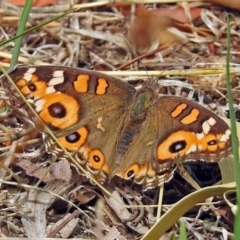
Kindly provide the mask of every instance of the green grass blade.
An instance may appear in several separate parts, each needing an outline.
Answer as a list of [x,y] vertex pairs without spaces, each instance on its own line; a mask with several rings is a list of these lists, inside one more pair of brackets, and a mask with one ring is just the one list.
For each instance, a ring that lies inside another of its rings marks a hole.
[[181,220],[180,223],[180,240],[187,240],[187,237],[186,228],[183,220]]
[[22,32],[18,31],[18,33],[14,36],[5,41],[1,42],[0,43],[0,47],[14,40],[19,38],[24,35],[41,27],[49,23],[57,20],[73,12],[78,10],[77,7],[76,9],[72,9],[67,11],[62,14],[47,20],[42,22],[39,24],[35,26],[33,26],[33,27]]
[[238,145],[237,130],[235,117],[233,105],[233,99],[231,91],[230,74],[230,48],[231,36],[230,22],[229,15],[227,15],[227,46],[226,67],[226,79],[227,93],[229,105],[229,109],[231,126],[231,132],[233,153],[234,161],[234,166],[235,178],[237,190],[237,203],[238,209],[237,213],[235,217],[234,225],[234,229],[235,239],[240,239],[240,213],[239,209],[240,205],[240,194],[239,196],[240,190],[240,173],[239,156]]
[[16,38],[14,48],[12,57],[10,65],[10,68],[12,68],[17,64],[20,51],[20,50],[22,43],[22,33],[24,32],[29,15],[32,6],[33,0],[27,0],[22,13],[19,25],[17,32],[17,35],[20,35],[20,37]]

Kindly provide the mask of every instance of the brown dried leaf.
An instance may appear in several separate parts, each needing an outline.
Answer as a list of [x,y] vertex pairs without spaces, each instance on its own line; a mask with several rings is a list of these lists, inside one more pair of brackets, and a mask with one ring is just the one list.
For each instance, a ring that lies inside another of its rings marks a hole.
[[53,163],[50,164],[50,171],[48,172],[47,173],[48,169],[42,166],[42,164],[37,163],[33,163],[29,160],[25,159],[21,159],[20,161],[16,162],[16,165],[22,168],[26,171],[27,175],[39,178],[40,180],[43,176],[45,177],[41,180],[46,183],[54,179],[58,179],[63,180],[70,181],[71,177],[71,171],[69,162],[65,159],[61,160],[57,162]]
[[[87,203],[95,198],[97,194],[94,190],[88,189],[83,186],[79,186],[81,187],[77,190],[75,192],[74,200],[76,200],[81,204],[87,204]],[[73,189],[72,193],[74,191]]]
[[113,191],[111,197],[105,197],[106,200],[109,206],[113,209],[116,214],[123,222],[126,221],[132,217],[132,215],[124,205],[126,205],[125,204],[119,193],[117,191]]
[[67,159],[63,159],[59,161],[54,163],[51,163],[50,168],[50,172],[56,179],[60,179],[68,181],[70,181],[72,175],[71,172],[69,161],[65,160]]
[[174,20],[170,17],[159,14],[157,12],[145,10],[143,9],[138,15],[131,26],[130,33],[130,40],[133,44],[139,53],[144,53],[152,51],[156,49],[160,45],[169,45],[173,43],[182,41],[183,37],[170,30],[170,26],[172,29],[174,26]]
[[53,237],[59,232],[62,238],[68,238],[72,233],[74,229],[79,221],[79,220],[80,219],[76,218],[81,213],[77,210],[70,214],[71,213],[69,213],[64,216],[65,217],[61,219],[53,225],[48,227],[47,231],[48,233],[48,237]]

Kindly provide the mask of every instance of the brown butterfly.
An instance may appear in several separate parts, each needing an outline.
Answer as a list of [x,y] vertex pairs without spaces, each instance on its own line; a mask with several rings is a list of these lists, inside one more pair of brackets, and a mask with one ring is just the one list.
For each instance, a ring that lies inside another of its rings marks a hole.
[[[146,82],[138,91],[130,85],[118,79],[95,71],[57,66],[19,66],[8,74],[14,80],[21,91],[28,99],[32,99],[36,111],[57,137],[60,143],[70,152],[76,152],[75,158],[90,174],[94,179],[101,183],[117,175],[125,179],[132,179],[137,183],[142,185],[144,189],[156,187],[171,178],[176,167],[175,158],[180,157],[182,161],[191,160],[202,160],[206,162],[216,162],[231,153],[230,129],[224,121],[212,112],[197,103],[187,99],[174,96],[159,97],[157,83],[153,81]],[[3,76],[2,80],[5,84],[8,80]]]

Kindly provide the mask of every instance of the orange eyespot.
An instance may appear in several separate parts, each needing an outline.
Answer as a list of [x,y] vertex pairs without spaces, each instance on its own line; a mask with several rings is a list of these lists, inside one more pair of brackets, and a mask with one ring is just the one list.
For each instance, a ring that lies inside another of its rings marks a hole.
[[103,165],[105,161],[104,156],[99,150],[95,149],[95,150],[90,151],[88,159],[89,163],[91,164],[94,169],[98,169],[102,168]]
[[58,93],[53,93],[47,95],[43,98],[38,101],[36,101],[36,107],[40,112],[40,116],[45,122],[50,124],[55,127],[62,129],[65,129],[71,126],[76,123],[79,119],[79,114],[80,106],[76,99],[66,94]]
[[62,137],[58,138],[58,139],[62,146],[69,150],[76,150],[80,148],[86,141],[88,134],[88,132],[86,128],[85,127],[81,127],[80,129],[75,132],[72,133],[67,136]]
[[157,151],[157,156],[159,160],[172,159],[174,159],[177,155],[182,156],[193,146],[197,147],[197,140],[196,135],[190,132],[184,131],[179,131],[174,133],[173,133],[163,142],[158,146]]
[[38,99],[46,95],[47,84],[43,81],[39,81],[38,77],[34,75],[33,75],[31,79],[32,80],[28,82],[24,79],[21,79],[17,81],[17,84],[21,91],[24,95],[30,95],[31,93],[31,97],[34,97]]
[[138,175],[138,174],[140,170],[140,168],[138,164],[135,164],[133,165],[126,170],[122,175],[122,177],[126,180],[128,180]]
[[213,134],[209,134],[207,135],[206,135],[201,139],[198,141],[198,145],[199,143],[200,147],[201,145],[203,150],[207,150],[208,149],[209,151],[209,146],[211,150],[211,145],[212,144],[208,145],[208,141],[210,143],[216,140],[215,136]]
[[203,139],[198,140],[198,144],[203,147],[201,148],[204,150],[206,150],[214,152],[215,151],[219,148],[224,148],[226,144],[224,143],[226,142],[220,142],[219,140],[222,136],[222,134],[218,134],[216,135],[212,134],[208,134],[206,135],[202,138]]
[[38,99],[44,97],[47,93],[46,94],[47,84],[45,82],[41,81],[38,81],[34,83],[31,83],[22,88],[21,91],[24,95],[28,95],[30,94],[34,97]]

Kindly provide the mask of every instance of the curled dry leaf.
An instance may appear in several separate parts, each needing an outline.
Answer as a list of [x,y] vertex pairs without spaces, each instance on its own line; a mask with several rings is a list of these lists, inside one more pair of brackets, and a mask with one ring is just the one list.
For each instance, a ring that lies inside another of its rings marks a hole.
[[74,196],[74,200],[76,200],[81,204],[86,204],[88,203],[96,197],[97,193],[93,190],[86,188],[82,186],[81,186],[75,191],[73,190],[72,192]]
[[[60,179],[68,181],[70,181],[71,175],[71,171],[69,163],[66,159],[64,159],[55,163],[51,163],[49,172],[48,173],[47,168],[38,163],[33,163],[29,160],[25,159],[21,159],[21,161],[16,161],[16,165],[20,167],[26,171],[27,175],[39,178],[44,182],[46,183],[54,179]],[[42,180],[43,175],[44,177]]]
[[70,181],[72,175],[71,172],[69,161],[68,161],[65,159],[61,159],[60,161],[51,163],[50,168],[50,172],[56,179],[60,179],[68,181]]
[[170,18],[170,17],[159,14],[156,12],[146,10],[142,10],[135,19],[131,26],[130,33],[130,40],[136,48],[137,52],[141,54],[149,52],[154,50],[160,45],[170,45],[175,42],[179,42],[183,40],[184,36],[172,31],[174,27],[175,23],[174,19]]

